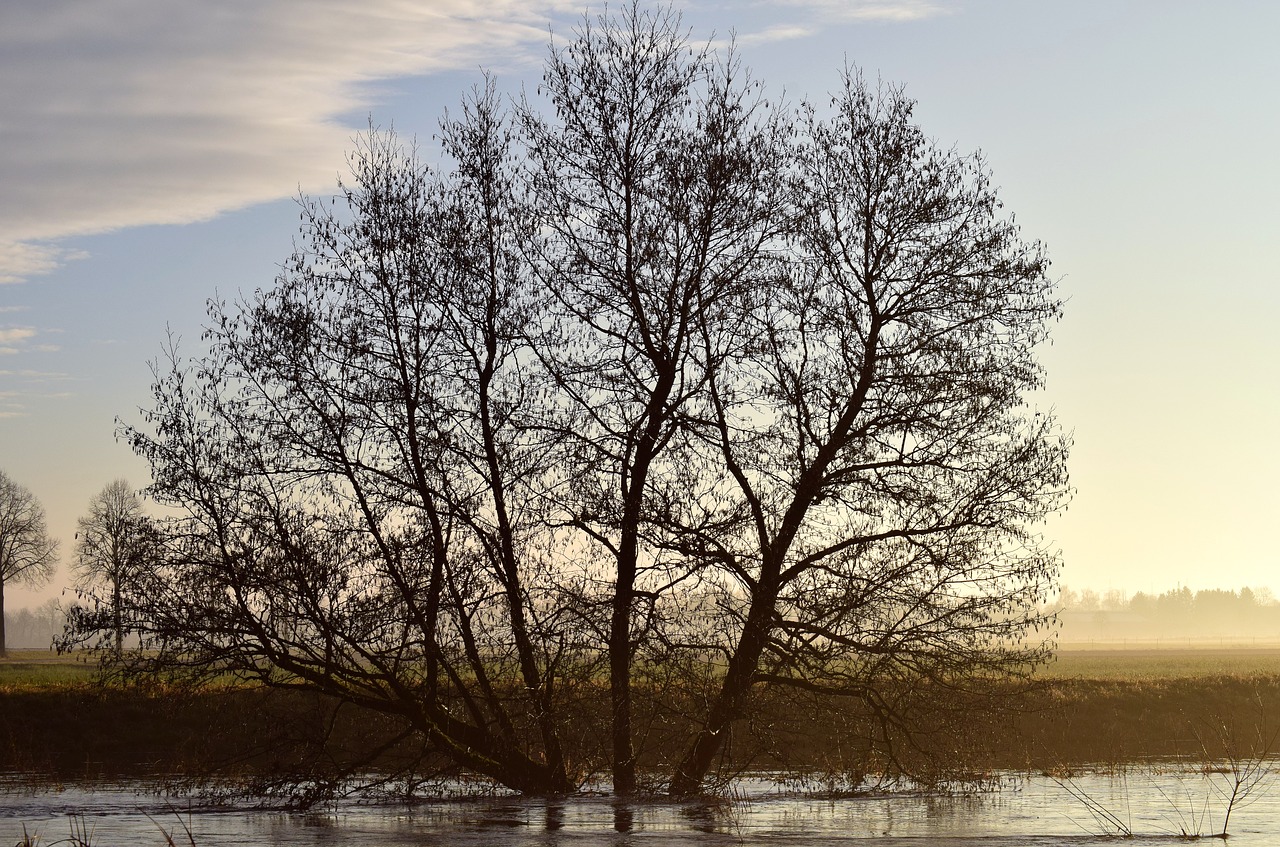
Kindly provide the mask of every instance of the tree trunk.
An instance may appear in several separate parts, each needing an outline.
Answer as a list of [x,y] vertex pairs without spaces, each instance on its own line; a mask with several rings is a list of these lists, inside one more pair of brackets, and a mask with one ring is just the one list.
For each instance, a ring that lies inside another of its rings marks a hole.
[[676,369],[669,367],[660,371],[658,381],[651,392],[645,415],[643,433],[638,441],[628,477],[623,478],[621,494],[624,505],[610,628],[609,646],[613,762],[613,791],[619,795],[631,795],[637,792],[636,763],[632,734],[632,694],[631,681],[632,657],[631,624],[640,547],[640,528],[643,517],[643,504],[648,478],[654,461],[660,450],[660,435],[663,427],[669,420],[666,405],[676,378]]
[[5,618],[4,587],[4,580],[0,576],[0,658],[7,657],[6,641]]
[[698,793],[716,755],[724,744],[725,732],[733,721],[741,717],[767,639],[776,601],[776,592],[760,588],[755,597],[740,639],[719,692],[709,711],[707,720],[673,774],[668,793],[675,797],[688,797]]
[[118,576],[113,582],[113,619],[115,635],[115,652],[118,657],[122,654],[123,636],[122,607],[122,594]]
[[531,763],[522,757],[514,758],[500,763],[498,768],[488,774],[498,782],[523,794],[533,796],[554,796],[570,794],[576,790],[576,786],[569,781],[562,768],[558,770],[541,764]]
[[563,768],[557,769],[530,760],[518,751],[507,750],[492,758],[470,755],[451,743],[453,759],[474,771],[490,777],[502,785],[526,795],[535,796],[564,795],[573,793],[576,789],[564,773]]
[[634,556],[627,562],[622,555],[619,559],[619,571],[613,604],[609,645],[612,747],[613,753],[612,773],[614,794],[633,795],[637,790],[634,752],[632,746],[631,705],[631,661],[630,624],[635,575]]

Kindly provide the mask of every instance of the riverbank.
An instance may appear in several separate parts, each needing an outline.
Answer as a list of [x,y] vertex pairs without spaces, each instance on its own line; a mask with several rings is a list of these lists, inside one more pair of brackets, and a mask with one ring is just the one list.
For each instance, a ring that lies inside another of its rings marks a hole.
[[[420,774],[447,773],[414,736],[395,740],[404,727],[394,719],[359,711],[315,694],[232,687],[194,692],[96,685],[89,666],[35,653],[0,660],[0,770],[69,779],[222,774],[267,784],[278,778],[303,776],[321,783],[351,769],[411,769]],[[1013,699],[997,696],[959,701],[944,691],[913,702],[930,758],[898,750],[909,769],[947,774],[1013,770],[1058,773],[1176,757],[1195,760],[1261,752],[1280,723],[1280,649],[1185,654],[1146,650],[1070,652],[1043,670],[1030,690]],[[761,770],[816,774],[834,787],[853,785],[884,758],[866,740],[879,729],[866,713],[843,703],[801,701],[791,696],[761,697],[756,717],[737,726],[722,771]],[[662,773],[688,735],[676,714],[651,713],[645,765]],[[583,732],[578,758],[590,766],[592,734],[603,735],[603,703],[584,703],[576,724]]]

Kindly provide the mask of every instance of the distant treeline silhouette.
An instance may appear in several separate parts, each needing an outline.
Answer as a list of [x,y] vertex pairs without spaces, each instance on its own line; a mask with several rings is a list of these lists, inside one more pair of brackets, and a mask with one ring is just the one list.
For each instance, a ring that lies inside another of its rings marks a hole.
[[22,649],[50,649],[55,638],[62,634],[66,619],[58,599],[50,599],[35,608],[23,608],[12,611],[6,610],[4,616],[8,647]]
[[1115,590],[1100,594],[1087,588],[1078,592],[1063,586],[1056,604],[1062,626],[1061,640],[1066,642],[1092,639],[1111,640],[1118,639],[1243,638],[1280,640],[1280,605],[1269,588],[1213,589],[1195,591],[1183,586],[1159,594],[1140,592],[1131,595]]
[[[1159,594],[1140,592],[1129,595],[1116,589],[1101,593],[1090,589],[1074,590],[1064,585],[1057,599],[1046,611],[1058,610],[1062,641],[1134,639],[1139,640],[1194,638],[1248,638],[1280,641],[1280,602],[1269,588],[1213,589],[1194,591],[1183,586]],[[56,637],[62,634],[65,618],[57,599],[51,599],[37,607],[4,612],[9,647],[23,649],[48,649]]]

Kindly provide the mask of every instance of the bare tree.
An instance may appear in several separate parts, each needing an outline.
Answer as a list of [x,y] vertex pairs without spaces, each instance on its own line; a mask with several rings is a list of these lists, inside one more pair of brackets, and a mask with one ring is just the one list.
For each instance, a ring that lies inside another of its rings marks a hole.
[[15,612],[6,611],[6,644],[13,644],[30,647],[47,647],[56,643],[58,637],[63,631],[66,617],[58,598],[49,598],[34,608],[26,607]]
[[[917,711],[899,692],[931,687],[969,688],[1043,658],[1040,603],[1058,568],[1033,529],[1064,497],[1066,445],[1052,420],[1022,406],[1042,378],[1033,354],[1059,309],[1042,251],[1003,216],[982,159],[936,148],[911,121],[911,103],[895,89],[872,90],[850,74],[828,117],[769,104],[732,55],[691,47],[676,14],[632,5],[615,17],[588,18],[563,49],[553,49],[542,85],[549,110],[526,97],[508,115],[488,81],[441,127],[443,166],[429,168],[388,133],[370,131],[351,158],[353,178],[334,202],[303,199],[301,244],[272,287],[235,304],[211,303],[208,354],[159,369],[147,425],[126,433],[153,469],[152,497],[182,516],[164,521],[161,562],[124,594],[125,616],[149,649],[120,657],[122,668],[203,678],[229,672],[273,686],[306,688],[385,715],[388,745],[417,738],[429,754],[525,792],[563,792],[606,770],[621,795],[665,783],[675,795],[698,791],[762,685],[860,701],[879,718],[883,746],[916,740]],[[659,762],[654,737],[678,732],[684,753]],[[664,775],[640,773],[645,755]]]
[[572,464],[565,518],[605,561],[604,574],[586,582],[598,584],[608,619],[594,623],[605,635],[609,660],[614,790],[624,795],[636,790],[632,669],[637,652],[650,648],[663,625],[665,595],[679,585],[687,588],[698,564],[662,554],[661,544],[646,538],[651,510],[684,498],[684,469],[667,459],[668,449],[705,393],[708,375],[738,338],[731,331],[760,281],[765,247],[780,223],[784,127],[731,55],[719,63],[707,49],[691,46],[674,11],[644,11],[634,2],[615,17],[588,18],[567,47],[552,52],[541,86],[554,108],[550,117],[525,104],[522,114],[532,166],[532,190],[543,213],[536,268],[558,309],[535,348],[565,412],[559,422]]
[[591,766],[565,760],[554,694],[562,696],[590,674],[566,673],[576,633],[564,624],[540,530],[545,525],[543,491],[559,472],[555,444],[519,420],[531,398],[524,326],[544,310],[521,261],[534,223],[514,184],[511,130],[491,84],[464,103],[461,118],[442,122],[442,146],[455,168],[437,173],[403,150],[392,134],[372,130],[351,158],[352,183],[343,186],[342,205],[304,199],[301,246],[272,288],[235,307],[211,304],[213,353],[192,373],[176,360],[157,380],[151,433],[130,432],[134,445],[153,464],[155,499],[187,513],[166,526],[166,560],[154,579],[133,595],[150,652],[136,657],[145,668],[190,667],[205,673],[235,673],[272,685],[312,688],[401,720],[401,737],[419,736],[445,758],[525,792],[564,792],[576,785],[569,772]]
[[[149,565],[156,555],[157,541],[154,528],[143,510],[141,500],[124,479],[118,479],[109,483],[90,500],[88,513],[78,520],[75,566],[80,590],[83,596],[100,602],[110,620],[110,627],[114,632],[116,653],[122,649],[125,628],[123,592],[141,570]],[[106,596],[99,598],[96,590],[105,586]]]
[[1064,502],[1066,445],[1049,416],[1027,410],[1024,396],[1042,384],[1033,352],[1060,311],[1040,245],[1023,241],[1011,219],[1004,218],[982,159],[937,148],[911,120],[913,103],[896,88],[873,88],[848,71],[827,120],[807,106],[794,177],[796,209],[788,274],[744,328],[758,341],[714,375],[710,387],[714,415],[705,427],[707,448],[719,451],[727,474],[714,492],[745,518],[738,533],[697,539],[698,549],[713,550],[728,589],[720,605],[732,619],[723,682],[670,786],[676,795],[697,791],[732,722],[743,716],[752,686],[769,684],[860,698],[881,719],[886,745],[912,723],[893,697],[923,685],[956,686],[1021,672],[1046,655],[1045,642],[1023,648],[1023,637],[1043,623],[1037,609],[1057,572],[1057,561],[1030,528]]
[[57,563],[57,541],[48,537],[44,509],[31,492],[0,470],[0,656],[6,655],[4,621],[4,593],[6,584],[17,582],[35,586],[43,584],[51,578]]

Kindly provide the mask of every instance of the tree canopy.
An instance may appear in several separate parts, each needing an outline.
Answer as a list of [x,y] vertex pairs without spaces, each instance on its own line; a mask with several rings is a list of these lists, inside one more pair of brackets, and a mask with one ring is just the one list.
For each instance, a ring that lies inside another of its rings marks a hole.
[[[1044,253],[1003,211],[983,158],[940,147],[915,126],[905,93],[847,69],[829,103],[792,108],[769,100],[731,52],[692,46],[675,13],[631,8],[585,21],[565,45],[553,44],[539,92],[508,104],[487,79],[441,124],[439,164],[428,164],[389,132],[370,130],[351,155],[351,177],[334,200],[302,199],[299,245],[273,284],[235,302],[210,302],[209,352],[157,366],[153,406],[127,437],[152,468],[150,495],[177,515],[161,522],[163,551],[121,601],[147,649],[120,658],[127,670],[204,677],[231,674],[275,686],[313,689],[384,716],[389,744],[413,739],[427,755],[525,792],[565,792],[604,774],[619,794],[660,787],[680,796],[698,791],[725,760],[727,743],[762,691],[787,690],[848,703],[870,717],[862,745],[883,763],[920,738],[913,691],[982,691],[990,678],[1024,674],[1048,649],[1041,606],[1059,565],[1035,527],[1065,500],[1067,443],[1051,415],[1025,405],[1044,378],[1034,352],[1061,311]],[[655,758],[673,743],[685,751],[673,760]]]

